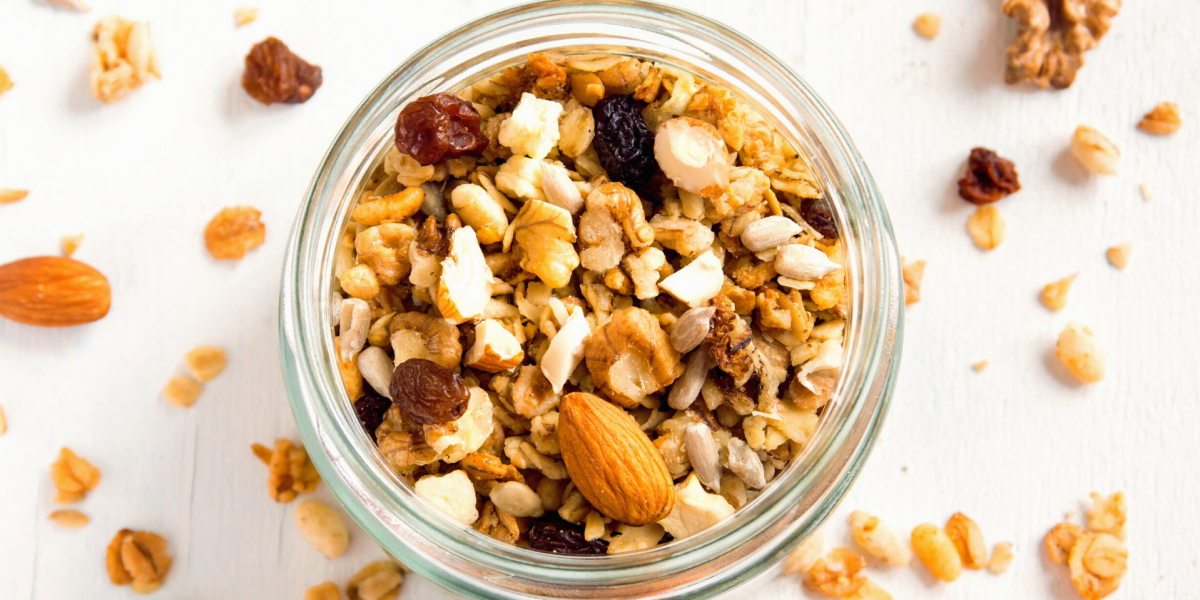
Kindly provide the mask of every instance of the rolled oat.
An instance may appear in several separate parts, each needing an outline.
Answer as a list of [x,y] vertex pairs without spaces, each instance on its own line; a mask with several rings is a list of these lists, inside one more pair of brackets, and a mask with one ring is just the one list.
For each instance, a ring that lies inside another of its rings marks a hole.
[[995,206],[985,205],[979,207],[968,220],[966,225],[967,231],[976,246],[982,250],[987,251],[994,249],[1003,242],[1007,235],[1007,223],[1003,215]]
[[152,532],[121,529],[109,544],[106,554],[106,566],[111,583],[118,586],[129,585],[136,594],[148,594],[158,590],[161,586],[173,563],[173,559],[167,551],[167,540]]
[[73,504],[84,499],[86,495],[97,487],[101,477],[100,470],[68,448],[62,447],[59,454],[59,459],[50,465],[50,476],[56,490],[53,502],[60,504]]
[[17,202],[27,197],[29,192],[26,190],[0,188],[0,204],[5,204]]
[[347,600],[395,600],[401,591],[404,569],[397,563],[387,560],[369,563],[356,573],[348,582],[346,586]]
[[1144,116],[1138,124],[1138,128],[1145,132],[1158,135],[1167,135],[1176,133],[1181,127],[1182,121],[1178,105],[1171,102],[1162,102]]
[[171,378],[163,389],[162,394],[167,403],[179,407],[188,407],[192,406],[202,393],[202,385],[192,377],[185,375],[180,375]]
[[190,372],[199,382],[207,382],[213,380],[222,373],[226,365],[226,354],[220,347],[212,346],[199,346],[185,354],[185,361]]
[[1120,158],[1120,151],[1110,140],[1098,131],[1085,125],[1080,125],[1076,130],[1071,140],[1070,147],[1070,152],[1075,158],[1087,171],[1098,174],[1112,176],[1118,174],[1118,162]]
[[57,510],[49,514],[49,518],[60,526],[65,528],[72,529],[80,528],[85,526],[90,522],[87,516],[75,510],[67,509]]
[[934,525],[928,523],[916,526],[911,535],[911,541],[913,549],[916,555],[935,578],[945,582],[953,582],[960,576],[962,568],[962,561],[954,543],[946,533]]
[[997,543],[993,548],[991,557],[987,563],[987,567],[990,572],[994,574],[1003,574],[1008,570],[1015,556],[1012,543],[1006,541]]

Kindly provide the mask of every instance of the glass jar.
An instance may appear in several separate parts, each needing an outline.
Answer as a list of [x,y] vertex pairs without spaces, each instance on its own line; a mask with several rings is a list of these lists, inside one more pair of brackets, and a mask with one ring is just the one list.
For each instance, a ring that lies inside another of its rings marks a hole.
[[[899,360],[903,302],[900,265],[886,209],[867,168],[844,129],[819,97],[783,63],[746,37],[704,17],[675,8],[628,0],[591,4],[564,0],[521,6],[490,15],[455,30],[413,55],[371,92],[345,124],[318,168],[294,226],[284,267],[281,296],[281,360],[287,391],[304,443],[323,478],[351,517],[388,552],[414,571],[456,593],[474,598],[708,598],[747,582],[770,569],[823,522],[854,482],[876,439],[888,404]],[[851,313],[847,321],[844,364],[837,389],[805,451],[752,502],[721,523],[694,536],[635,553],[597,557],[557,556],[502,543],[446,519],[391,470],[358,422],[337,371],[330,310],[336,249],[362,184],[392,145],[396,117],[402,105],[419,96],[459,89],[525,59],[529,52],[614,53],[665,63],[726,86],[759,111],[806,156],[831,203],[846,251]]]

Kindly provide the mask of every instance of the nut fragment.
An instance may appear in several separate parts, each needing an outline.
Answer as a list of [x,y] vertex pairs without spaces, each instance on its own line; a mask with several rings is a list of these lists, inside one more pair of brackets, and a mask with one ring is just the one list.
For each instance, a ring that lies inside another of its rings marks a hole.
[[1106,533],[1083,533],[1070,551],[1068,562],[1072,583],[1080,595],[1087,600],[1098,600],[1107,596],[1117,590],[1123,577],[1127,571],[1128,551],[1118,538]]
[[201,384],[191,377],[186,375],[178,375],[170,379],[162,391],[163,396],[167,403],[179,407],[191,407],[199,397],[202,392],[202,388]]
[[457,470],[444,475],[426,475],[419,479],[414,486],[416,492],[452,520],[470,527],[479,517],[476,505],[476,492],[465,471]]
[[[8,74],[1,65],[0,68],[0,95],[2,95],[12,88],[13,84]],[[1,199],[0,203],[5,203]],[[0,192],[7,191],[5,190],[0,190]]]
[[59,459],[50,465],[50,477],[57,491],[52,501],[59,504],[72,504],[84,499],[87,493],[95,489],[100,481],[101,475],[100,470],[68,448],[64,447],[60,449]]
[[1007,223],[1001,212],[994,205],[985,205],[979,207],[968,219],[966,227],[968,233],[978,248],[986,251],[994,249],[1003,242],[1007,234]]
[[682,268],[669,276],[658,284],[660,288],[691,307],[700,307],[720,293],[726,279],[720,261],[711,250],[705,252]]
[[809,587],[831,597],[838,598],[849,598],[865,585],[866,578],[859,574],[866,564],[862,556],[850,550],[843,548],[836,548],[828,554],[818,559],[808,572],[809,578],[805,583]]
[[988,560],[987,547],[982,534],[977,524],[972,520],[961,513],[955,513],[947,523],[945,531],[957,550],[963,565],[968,568],[977,570],[985,567]]
[[584,268],[598,272],[605,272],[617,266],[626,252],[626,246],[638,251],[654,242],[654,229],[646,222],[642,202],[635,192],[620,183],[612,182],[597,187],[586,198],[586,209],[580,220],[579,231],[581,244],[580,261]]
[[556,394],[561,392],[568,378],[584,358],[587,342],[590,335],[590,325],[584,316],[582,309],[576,308],[551,341],[541,360],[540,368]]
[[724,142],[716,128],[709,123],[689,117],[676,117],[661,124],[655,132],[654,151],[655,158],[663,172],[677,187],[702,196],[719,197],[729,184],[730,158]]
[[205,242],[207,250],[213,258],[239,260],[243,258],[246,252],[263,244],[265,239],[265,225],[259,220],[261,212],[248,206],[225,207],[207,225],[205,231]]
[[110,580],[115,586],[130,585],[134,592],[140,594],[149,594],[160,588],[173,563],[173,558],[166,552],[167,540],[152,532],[121,529],[108,546],[106,554],[106,566]]
[[653,523],[642,527],[635,527],[623,524],[618,527],[609,543],[608,554],[617,554],[636,551],[655,547],[665,535],[665,530],[661,525]]
[[1182,122],[1178,105],[1171,102],[1162,102],[1144,116],[1138,124],[1138,128],[1145,132],[1158,135],[1167,135],[1176,133],[1181,127]]
[[1068,323],[1059,336],[1056,348],[1056,355],[1070,373],[1082,383],[1094,383],[1103,379],[1106,372],[1106,355],[1096,339],[1091,329],[1078,323]]
[[1093,492],[1091,496],[1093,507],[1087,511],[1088,529],[1094,532],[1111,534],[1122,540],[1126,537],[1125,525],[1127,508],[1123,492],[1118,492],[1106,498],[1100,494]]
[[584,207],[584,200],[579,189],[570,178],[566,170],[556,165],[547,164],[542,167],[542,188],[548,202],[565,210],[574,215],[580,214]]
[[1083,53],[1095,47],[1111,26],[1111,20],[1117,13],[1121,5],[1120,0],[1006,0],[1002,7],[1004,13],[1018,21],[1018,29],[1007,51],[1006,82],[1011,84],[1029,80],[1040,87],[1068,88],[1073,82],[1077,72],[1084,64]]
[[82,513],[69,509],[57,510],[49,514],[49,518],[60,526],[65,528],[74,529],[86,526],[89,522],[88,517]]
[[442,261],[441,276],[438,281],[435,298],[438,310],[448,323],[459,324],[481,313],[491,299],[491,284],[493,275],[487,263],[473,229],[468,225],[457,230],[452,234],[447,258]]
[[188,369],[197,380],[205,382],[211,381],[221,374],[226,365],[226,355],[220,347],[212,346],[199,346],[185,354],[185,361]]
[[152,79],[161,79],[161,67],[158,53],[150,40],[149,23],[128,20],[110,14],[99,21],[93,30],[92,37],[94,42],[88,72],[90,90],[93,97],[106,103],[113,103],[123,99],[131,92]]
[[903,540],[893,529],[876,517],[862,511],[854,511],[849,518],[852,536],[857,543],[872,556],[882,560],[891,566],[906,566],[911,560],[912,554],[908,547]]
[[961,573],[962,562],[954,544],[946,533],[932,524],[926,523],[916,527],[911,534],[911,543],[916,555],[935,578],[945,582],[952,582],[958,578]]
[[[29,192],[27,190],[23,190],[4,188],[0,188],[0,204],[5,204],[19,201],[27,197]],[[0,78],[2,78],[2,69],[0,69]]]
[[256,456],[269,467],[268,488],[271,498],[280,503],[292,502],[299,493],[308,493],[315,490],[320,481],[320,477],[303,446],[297,446],[287,439],[281,438],[276,440],[274,447],[270,449],[257,443],[252,445],[252,450]]
[[521,94],[521,99],[508,118],[501,125],[498,135],[498,142],[509,148],[517,155],[525,155],[537,161],[545,157],[558,145],[560,137],[558,120],[563,110],[562,105],[555,101],[542,99],[528,92]]
[[1098,131],[1086,125],[1079,125],[1076,130],[1070,142],[1070,152],[1081,165],[1090,172],[1098,174],[1114,176],[1118,174],[1118,162],[1120,158],[1120,151],[1110,140]]
[[545,513],[541,499],[536,492],[524,483],[515,481],[501,483],[492,488],[489,497],[497,508],[516,517],[541,517]]
[[917,302],[921,299],[920,291],[926,264],[924,260],[909,261],[902,258],[902,271],[904,286],[905,304],[912,304]]
[[235,9],[234,13],[235,23],[239,27],[247,25],[255,21],[258,15],[259,9],[257,8],[243,6]]
[[1132,244],[1128,242],[1123,242],[1109,248],[1106,252],[1106,257],[1109,263],[1120,270],[1124,270],[1128,264],[1129,256],[1132,250]]
[[1015,556],[1012,543],[1007,541],[997,543],[994,547],[990,558],[987,565],[989,571],[995,574],[1001,574],[1007,571]]
[[571,214],[563,208],[537,200],[529,200],[522,207],[511,226],[516,244],[523,254],[520,263],[521,268],[535,274],[550,288],[559,288],[568,284],[575,268],[580,265],[580,258],[575,249],[576,233]]
[[496,373],[509,370],[521,364],[524,358],[524,353],[518,340],[502,325],[497,321],[488,319],[479,323],[475,328],[476,341],[474,345],[469,349],[464,358],[464,363],[467,367],[491,373]]
[[675,504],[669,515],[659,521],[666,531],[677,539],[684,538],[693,535],[722,521],[734,512],[733,506],[721,496],[704,491],[696,474],[692,473],[681,483],[675,486]]
[[337,558],[345,552],[349,543],[349,531],[344,521],[338,512],[326,505],[318,501],[309,499],[297,505],[294,517],[297,527],[303,536],[316,550],[329,559]]
[[347,600],[395,600],[399,595],[403,578],[403,569],[399,564],[388,560],[370,562],[349,579],[346,585]]
[[61,239],[61,247],[64,255],[68,257],[72,256],[81,244],[84,238],[84,234],[80,233],[75,235],[65,236]]
[[1078,274],[1077,273],[1046,285],[1043,287],[1040,298],[1044,306],[1052,311],[1058,311],[1065,307],[1067,303],[1067,297],[1072,285]]
[[917,34],[927,39],[934,39],[940,31],[942,23],[942,17],[939,13],[927,12],[918,16],[914,22],[913,27]]
[[328,581],[309,587],[305,592],[303,600],[340,600],[340,591],[335,583]]
[[0,406],[0,435],[6,434],[8,427],[8,423],[2,406]]
[[585,355],[588,369],[596,386],[607,394],[612,402],[627,408],[639,404],[645,396],[665,388],[684,372],[679,355],[670,344],[669,337],[662,329],[657,318],[646,310],[636,307],[630,307],[614,312],[609,322],[597,328],[586,342]]
[[784,559],[783,574],[806,574],[815,564],[818,559],[824,554],[825,546],[825,536],[823,530],[817,530],[806,539]]

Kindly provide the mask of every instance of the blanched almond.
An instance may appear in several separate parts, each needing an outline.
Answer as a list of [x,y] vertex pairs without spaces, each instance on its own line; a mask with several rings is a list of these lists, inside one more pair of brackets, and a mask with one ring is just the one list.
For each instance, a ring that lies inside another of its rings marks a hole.
[[684,267],[659,283],[660,288],[691,307],[698,307],[719,294],[725,282],[725,277],[721,262],[710,250],[701,255]]
[[524,355],[519,342],[506,328],[497,321],[488,319],[479,323],[475,328],[476,341],[464,357],[464,363],[467,367],[491,373],[496,373],[509,370],[523,362]]
[[719,196],[729,184],[730,163],[727,149],[719,133],[711,124],[689,117],[677,117],[662,123],[656,131],[654,148],[655,158],[663,171],[678,187],[694,193],[709,196]]

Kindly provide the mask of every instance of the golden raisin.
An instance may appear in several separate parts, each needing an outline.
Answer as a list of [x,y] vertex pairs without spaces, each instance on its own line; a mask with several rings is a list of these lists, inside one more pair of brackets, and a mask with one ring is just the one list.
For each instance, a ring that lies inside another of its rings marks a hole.
[[217,259],[229,259],[240,260],[247,251],[261,245],[265,239],[265,226],[259,219],[261,212],[251,207],[226,207],[209,222],[205,230],[205,244],[210,254]]

